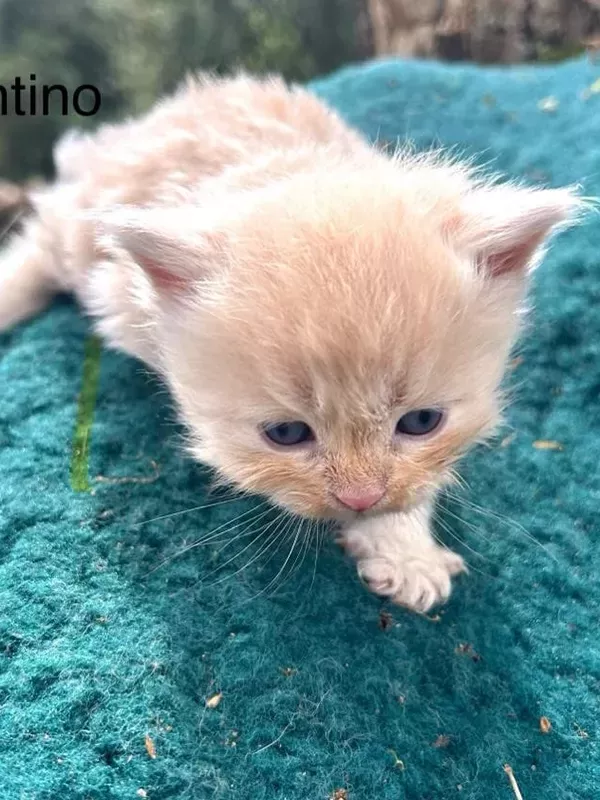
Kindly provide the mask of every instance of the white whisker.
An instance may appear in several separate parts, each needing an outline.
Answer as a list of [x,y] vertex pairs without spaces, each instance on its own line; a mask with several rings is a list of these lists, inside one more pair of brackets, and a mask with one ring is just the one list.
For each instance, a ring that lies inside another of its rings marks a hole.
[[296,552],[294,560],[292,564],[290,572],[287,577],[282,577],[282,581],[279,585],[279,589],[283,585],[291,573],[292,573],[295,566],[302,551],[301,547],[299,551],[296,551],[296,545],[303,529],[304,519],[299,518],[296,530],[290,551],[282,567],[276,577],[275,582],[279,576],[285,576],[285,569],[291,558],[293,553]]
[[[249,601],[257,598],[268,591],[277,581],[282,572],[285,568],[295,547],[298,535],[298,529],[296,529],[296,534],[289,553],[283,565],[272,580],[256,594],[249,598]],[[296,519],[293,515],[287,522],[287,524],[280,537],[282,540],[272,556],[273,557],[281,548],[282,541],[286,541],[285,540]]]
[[186,509],[180,510],[167,514],[162,515],[146,520],[137,523],[133,523],[131,527],[136,528],[151,523],[168,519],[186,514],[205,510],[217,506],[241,500],[239,496],[216,501]]
[[[224,576],[216,581],[208,585],[211,587],[219,584],[238,575],[244,571],[252,564],[264,555],[280,540],[280,545],[276,549],[274,553],[268,558],[266,564],[272,559],[274,554],[281,548],[281,540],[285,533],[284,526],[287,531],[290,525],[290,521],[286,518],[289,512],[284,512],[281,516],[277,518],[277,527],[269,536],[266,543],[262,545],[257,553],[246,563],[236,570],[233,574]],[[243,551],[236,554],[235,558],[239,557]],[[218,567],[209,575],[222,568]]]
[[457,535],[447,523],[440,517],[439,513],[434,512],[433,518],[447,534],[451,536],[454,540],[458,542],[474,555],[485,560],[489,560],[488,557],[473,548]]
[[[228,532],[245,517],[251,513],[255,513],[258,509],[252,508],[232,520],[229,520],[210,531],[203,537],[185,546],[168,558],[163,561],[147,573],[151,574],[192,549],[209,544],[224,535],[222,532],[228,525],[227,532]],[[268,508],[259,515],[250,520],[251,524],[263,518],[272,510]],[[246,530],[236,537],[249,535]]]
[[460,506],[484,516],[488,517],[504,524],[508,527],[512,528],[545,552],[548,557],[556,563],[560,563],[557,558],[548,547],[534,536],[520,523],[490,509],[486,509],[454,493],[447,492],[447,496],[454,501]]
[[485,541],[490,541],[489,537],[485,535],[481,528],[479,528],[474,524],[462,518],[458,515],[452,511],[446,506],[444,506],[441,512],[446,515],[457,521],[466,527],[470,530],[477,535],[481,536]]
[[[216,567],[203,578],[207,578],[219,571],[223,569],[232,562],[236,560],[245,552],[252,547],[258,537],[266,535],[276,524],[276,531],[268,535],[268,542],[274,536],[280,525],[283,514],[280,514],[263,529],[256,530],[256,536],[243,548],[225,561],[226,562]],[[251,565],[262,553],[264,548],[263,547],[252,559],[239,569],[232,575],[228,575],[209,585],[213,586],[229,578],[233,577]],[[241,537],[235,537],[234,541]],[[228,542],[224,547],[228,546]],[[222,547],[219,552],[223,549]]]
[[[438,517],[434,513],[433,517],[436,523],[449,535],[457,541],[468,550],[470,550],[474,555],[485,559],[486,557],[471,548],[447,526],[445,522]],[[477,567],[470,563],[465,559],[464,559],[469,571],[477,573],[488,578],[495,577]],[[433,538],[436,540],[441,547],[447,548],[447,545],[432,531]]]

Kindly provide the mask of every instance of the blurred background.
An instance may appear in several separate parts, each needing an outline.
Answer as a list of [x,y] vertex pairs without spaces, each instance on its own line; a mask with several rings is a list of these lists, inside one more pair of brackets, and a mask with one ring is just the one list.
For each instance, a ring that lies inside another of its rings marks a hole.
[[[62,84],[73,90],[82,84],[93,84],[102,92],[101,113],[91,118],[32,115],[19,116],[10,112],[0,117],[0,176],[18,182],[52,175],[51,148],[60,132],[71,125],[95,127],[99,122],[143,111],[159,96],[173,88],[187,71],[203,69],[225,72],[240,67],[259,72],[276,71],[292,80],[303,81],[329,72],[346,63],[391,55],[500,63],[563,59],[588,50],[593,58],[600,41],[600,0],[0,0],[0,84],[9,87],[17,75],[26,83],[33,72],[39,85]],[[19,201],[17,188],[6,183],[0,187],[4,205]]]

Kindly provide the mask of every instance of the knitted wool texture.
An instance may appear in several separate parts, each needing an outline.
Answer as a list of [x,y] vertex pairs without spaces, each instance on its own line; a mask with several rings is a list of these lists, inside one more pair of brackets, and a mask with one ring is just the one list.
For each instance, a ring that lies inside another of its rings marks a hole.
[[[224,503],[181,515],[177,512],[207,503],[208,476],[183,456],[168,396],[137,362],[94,347],[87,323],[67,301],[0,338],[0,795],[3,800],[209,800],[341,800],[509,800],[515,795],[503,766],[510,764],[525,800],[599,798],[600,554],[597,513],[600,496],[600,226],[592,214],[585,224],[561,236],[535,278],[533,315],[509,378],[515,390],[506,428],[494,442],[473,452],[464,463],[468,505],[445,502],[446,539],[472,564],[446,608],[424,618],[387,605],[362,589],[351,564],[330,541],[314,563],[314,550],[291,571],[284,551],[255,559],[257,544],[228,561],[248,543],[242,537],[227,547],[225,538],[182,552],[191,543],[221,525],[241,534],[248,501]],[[391,144],[410,137],[420,149],[443,145],[529,183],[582,184],[586,195],[600,194],[600,70],[583,60],[550,67],[485,68],[396,62],[350,67],[312,87],[373,140]]]

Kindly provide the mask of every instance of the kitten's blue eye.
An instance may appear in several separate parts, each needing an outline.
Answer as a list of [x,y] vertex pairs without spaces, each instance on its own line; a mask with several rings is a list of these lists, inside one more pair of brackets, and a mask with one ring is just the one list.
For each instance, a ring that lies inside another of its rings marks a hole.
[[396,426],[396,433],[401,434],[415,436],[421,436],[430,433],[438,427],[444,417],[443,412],[437,409],[420,409],[409,412],[400,418]]
[[273,443],[283,446],[295,446],[310,441],[314,439],[314,435],[310,427],[301,421],[293,421],[291,422],[284,422],[264,427],[263,430],[264,435]]

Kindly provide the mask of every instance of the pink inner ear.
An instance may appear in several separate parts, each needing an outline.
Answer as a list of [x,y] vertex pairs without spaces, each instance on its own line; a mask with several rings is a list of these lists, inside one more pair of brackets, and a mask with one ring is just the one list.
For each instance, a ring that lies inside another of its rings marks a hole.
[[541,243],[543,239],[543,235],[537,235],[522,243],[515,244],[503,250],[482,254],[481,259],[482,268],[491,276],[495,277],[506,273],[525,270],[536,249]]
[[533,242],[527,242],[524,244],[515,245],[506,251],[482,256],[483,268],[487,273],[493,277],[503,275],[507,272],[518,272],[524,270],[529,260],[533,254],[540,240]]
[[137,260],[140,265],[148,275],[152,281],[158,288],[172,290],[183,288],[187,283],[185,279],[163,267],[156,261],[146,256],[138,256]]
[[526,272],[534,263],[537,251],[551,232],[571,219],[581,204],[573,190],[525,189],[508,185],[477,189],[467,194],[458,208],[448,214],[445,232],[462,250],[476,256],[476,263],[481,272],[491,276],[496,276]]

